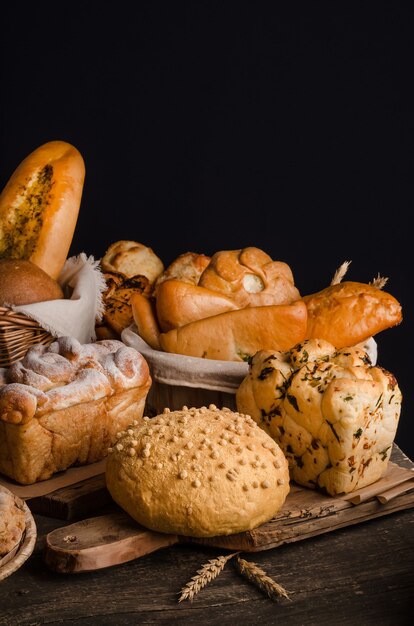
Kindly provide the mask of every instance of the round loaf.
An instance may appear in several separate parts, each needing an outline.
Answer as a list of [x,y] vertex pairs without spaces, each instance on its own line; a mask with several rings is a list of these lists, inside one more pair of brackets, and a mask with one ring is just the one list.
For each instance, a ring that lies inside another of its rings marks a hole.
[[0,261],[0,306],[17,305],[24,305],[39,302],[64,298],[63,292],[59,284],[44,271],[39,267],[33,263],[25,260],[4,259]]
[[289,473],[286,458],[276,443],[249,416],[212,406],[197,408],[184,408],[179,411],[164,410],[162,414],[132,426],[126,431],[118,434],[118,441],[108,458],[106,469],[107,488],[115,502],[140,524],[155,531],[188,536],[207,537],[237,533],[252,529],[269,520],[280,510],[289,491]]

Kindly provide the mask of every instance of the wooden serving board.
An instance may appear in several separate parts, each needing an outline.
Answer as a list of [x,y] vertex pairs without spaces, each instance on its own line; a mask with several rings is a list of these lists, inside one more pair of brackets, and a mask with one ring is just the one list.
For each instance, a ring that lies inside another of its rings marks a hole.
[[52,531],[46,538],[45,561],[52,570],[62,573],[75,573],[105,568],[132,560],[154,551],[180,542],[201,544],[233,551],[255,552],[269,549],[382,516],[414,506],[414,478],[413,465],[406,457],[405,467],[391,462],[386,476],[374,485],[344,497],[332,497],[292,484],[290,492],[283,507],[275,518],[253,530],[233,535],[210,538],[185,537],[154,532],[139,525],[128,515],[113,503],[110,513],[85,519]]

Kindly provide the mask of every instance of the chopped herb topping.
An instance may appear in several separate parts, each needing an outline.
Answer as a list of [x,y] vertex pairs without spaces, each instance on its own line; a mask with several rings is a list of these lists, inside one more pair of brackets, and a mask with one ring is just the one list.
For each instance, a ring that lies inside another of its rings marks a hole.
[[352,435],[357,439],[359,439],[361,436],[363,432],[362,428],[360,428]]

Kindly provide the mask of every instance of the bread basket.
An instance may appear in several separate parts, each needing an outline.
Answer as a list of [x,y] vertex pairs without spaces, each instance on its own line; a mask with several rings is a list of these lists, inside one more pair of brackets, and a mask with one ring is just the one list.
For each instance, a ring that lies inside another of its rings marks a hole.
[[[122,332],[121,338],[125,344],[138,350],[145,358],[149,366],[152,378],[152,385],[148,394],[145,410],[145,414],[151,417],[163,411],[165,407],[175,410],[181,409],[184,405],[198,407],[214,404],[219,407],[227,407],[236,411],[236,391],[249,370],[248,362],[241,362],[214,360],[194,357],[160,351],[152,349],[138,334],[136,325],[132,324]],[[364,346],[370,357],[373,365],[377,360],[377,345],[374,339],[370,337]]]
[[7,307],[0,307],[0,367],[8,367],[17,361],[23,358],[30,347],[36,344],[40,344],[49,345],[53,340],[53,336],[47,331],[41,327],[39,323],[20,312],[17,312]]

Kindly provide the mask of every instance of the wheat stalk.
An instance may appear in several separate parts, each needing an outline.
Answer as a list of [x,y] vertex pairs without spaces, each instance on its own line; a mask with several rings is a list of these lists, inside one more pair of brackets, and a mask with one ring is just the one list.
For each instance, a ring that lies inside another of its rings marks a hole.
[[259,567],[255,563],[247,561],[237,556],[236,564],[239,572],[263,591],[273,600],[278,600],[281,596],[290,599],[287,591],[280,585],[266,574],[266,572]]
[[239,553],[237,552],[225,556],[221,556],[214,559],[210,559],[207,563],[203,565],[201,569],[197,571],[197,575],[192,577],[191,581],[186,584],[181,590],[178,602],[188,599],[192,601],[195,595],[221,572],[228,561]]
[[379,289],[381,289],[385,286],[388,281],[388,279],[387,277],[383,277],[378,273],[377,277],[372,280],[370,284],[371,284]]
[[336,271],[332,279],[331,284],[332,285],[334,285],[340,283],[345,275],[351,263],[351,261],[344,261],[341,265]]

